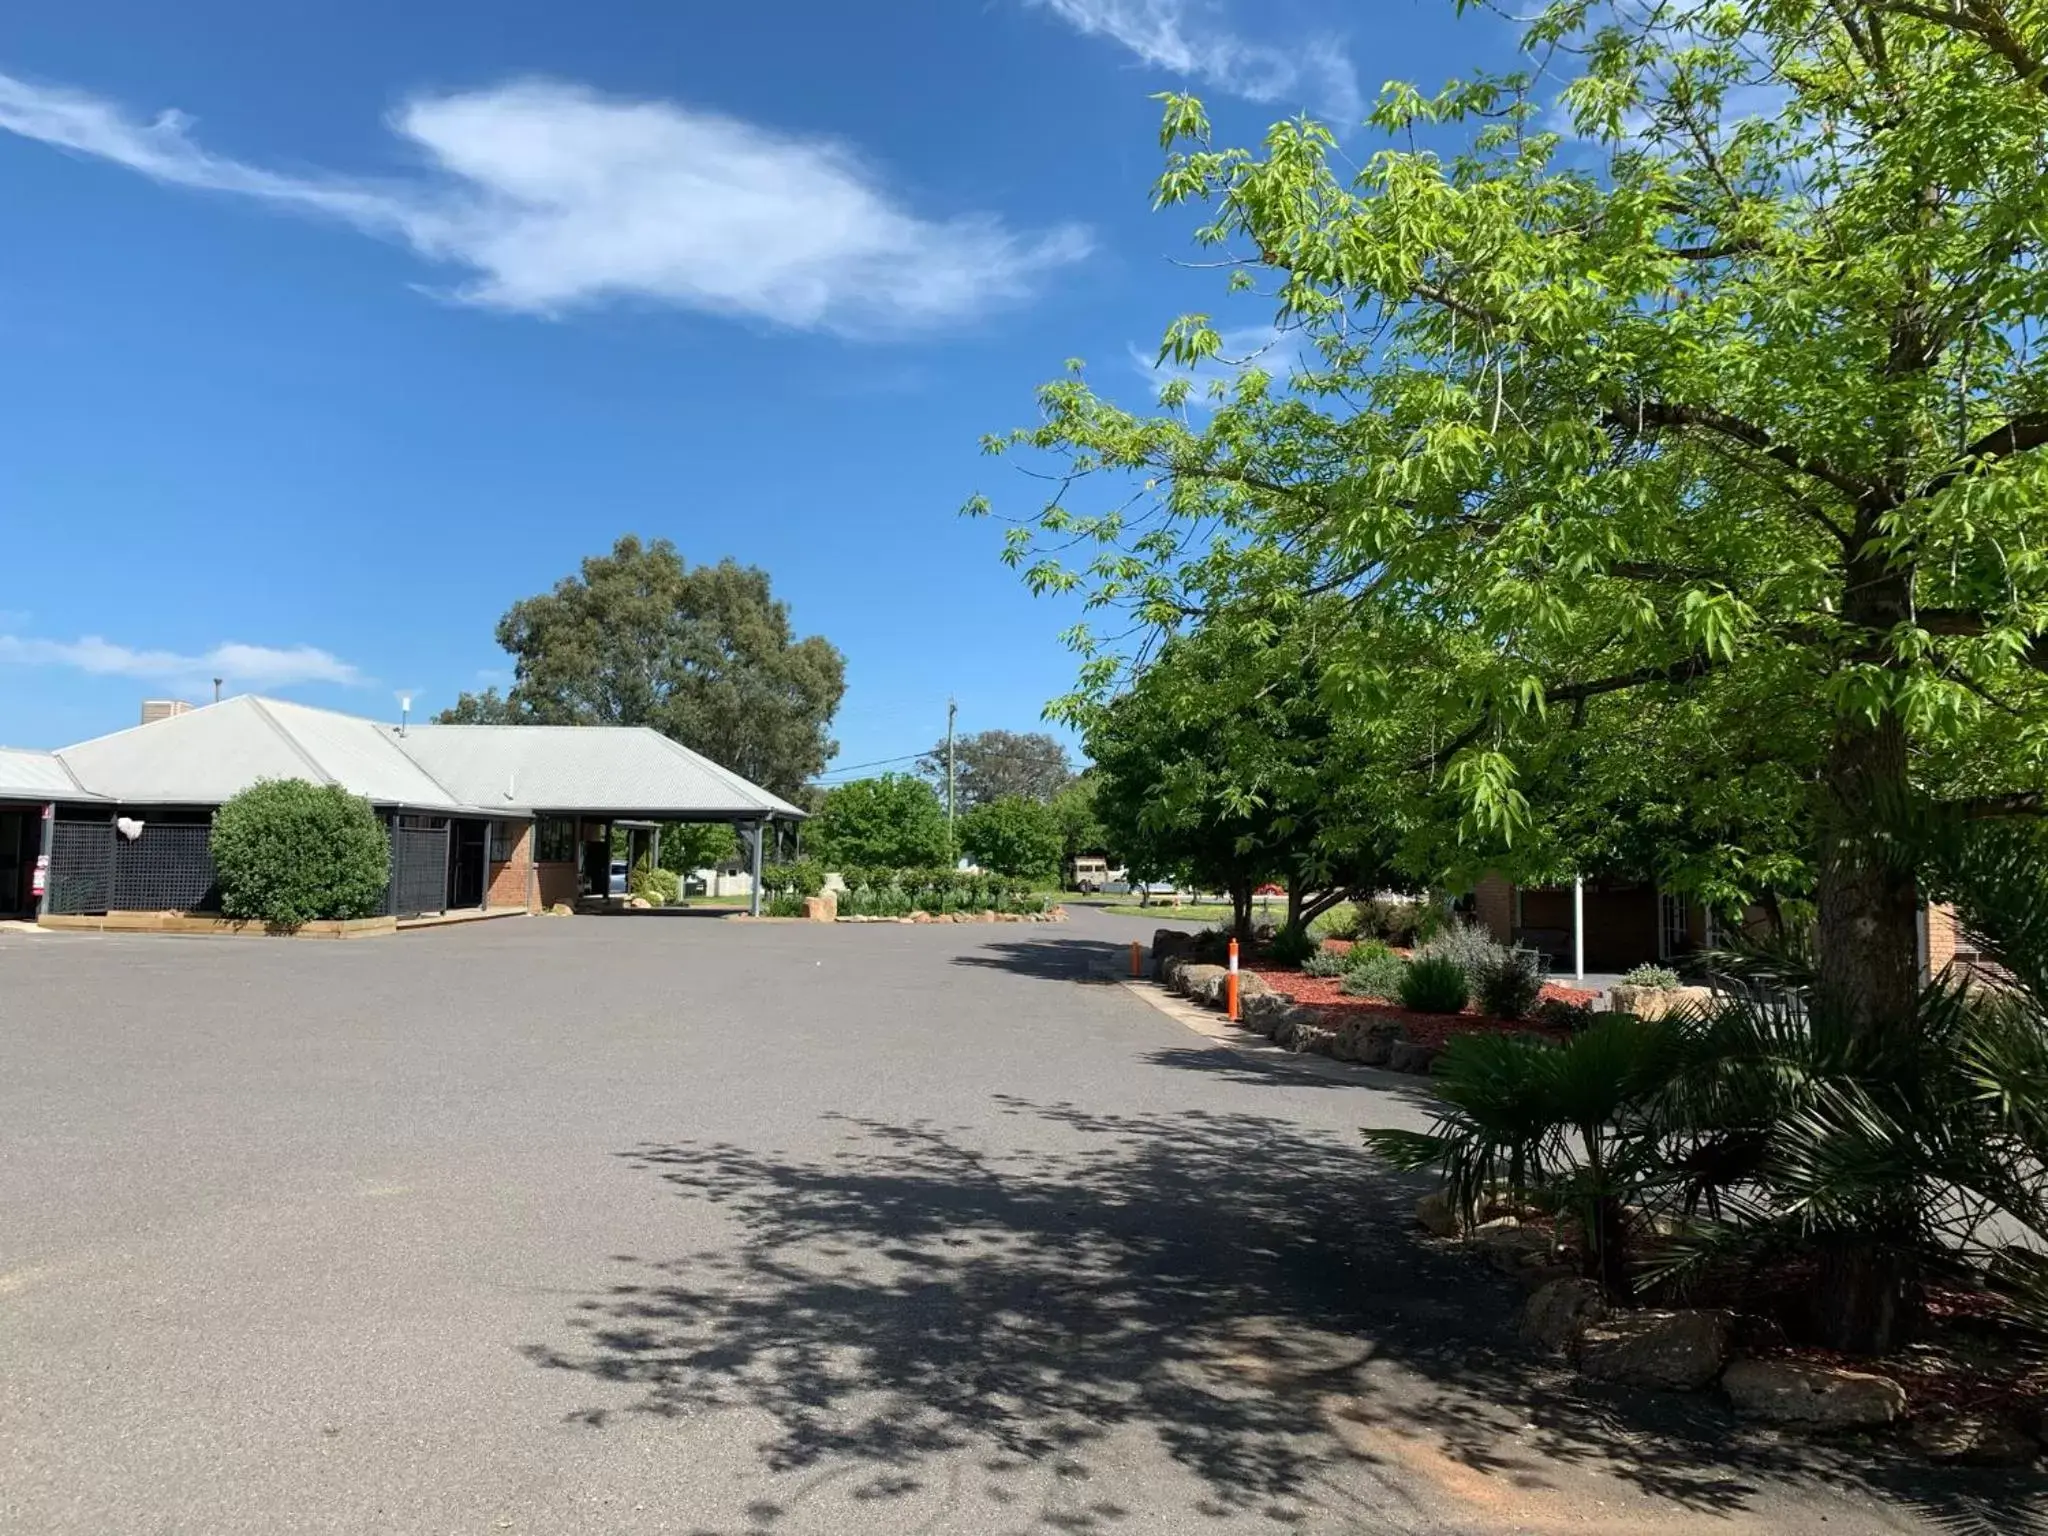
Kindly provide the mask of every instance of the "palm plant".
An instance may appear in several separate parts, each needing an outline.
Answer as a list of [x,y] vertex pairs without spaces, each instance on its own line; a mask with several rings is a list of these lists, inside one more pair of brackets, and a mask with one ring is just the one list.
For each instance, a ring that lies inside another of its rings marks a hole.
[[1445,1104],[1429,1133],[1388,1130],[1366,1131],[1366,1142],[1399,1167],[1440,1170],[1452,1198],[1470,1221],[1490,1201],[1537,1205],[1579,1218],[1582,1266],[1617,1301],[1634,1294],[1627,1207],[1660,1171],[1662,1134],[1650,1111],[1677,1063],[1673,1032],[1627,1015],[1613,1015],[1561,1045],[1523,1037],[1478,1033],[1453,1038],[1437,1066],[1436,1090]]

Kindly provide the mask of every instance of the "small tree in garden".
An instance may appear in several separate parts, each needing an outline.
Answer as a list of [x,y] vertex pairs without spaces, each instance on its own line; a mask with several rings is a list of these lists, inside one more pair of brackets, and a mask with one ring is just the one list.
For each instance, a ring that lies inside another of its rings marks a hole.
[[299,779],[260,782],[223,803],[214,819],[210,841],[226,916],[294,928],[313,921],[360,918],[376,914],[382,908],[389,880],[389,845],[386,832],[369,802],[334,785],[315,785]]
[[1049,879],[1056,873],[1062,850],[1061,822],[1050,805],[1020,796],[1007,796],[981,804],[960,820],[959,830],[962,849],[976,863],[993,874],[1029,880]]
[[950,865],[956,857],[944,810],[931,784],[908,774],[887,774],[838,786],[828,791],[807,830],[806,849],[825,864],[842,867],[852,865],[904,867]]

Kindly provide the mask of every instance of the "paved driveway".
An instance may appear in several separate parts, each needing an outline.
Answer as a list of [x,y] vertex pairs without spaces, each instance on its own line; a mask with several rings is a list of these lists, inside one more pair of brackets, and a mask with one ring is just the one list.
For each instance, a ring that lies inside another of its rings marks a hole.
[[2006,1532],[2032,1497],[2005,1480],[1932,1489],[1915,1472],[1813,1484],[1809,1468],[1733,1435],[1711,1409],[1646,1424],[1635,1405],[1575,1403],[1501,1331],[1508,1300],[1484,1274],[1410,1240],[1407,1190],[1370,1170],[1355,1146],[1359,1123],[1421,1123],[1414,1093],[1335,1086],[1221,1053],[1117,987],[1083,979],[1149,925],[1088,913],[1065,929],[748,926],[688,917],[505,921],[356,944],[0,936],[0,1529],[10,1533],[703,1533],[1900,1530],[1986,1508]]

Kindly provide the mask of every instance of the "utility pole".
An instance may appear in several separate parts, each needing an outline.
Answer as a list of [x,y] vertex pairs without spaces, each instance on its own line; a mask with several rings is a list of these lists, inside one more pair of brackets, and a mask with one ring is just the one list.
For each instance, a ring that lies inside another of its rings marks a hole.
[[949,696],[946,747],[946,761],[947,777],[946,802],[949,838],[954,831],[956,782],[954,745],[955,739],[955,719],[957,712],[957,702]]

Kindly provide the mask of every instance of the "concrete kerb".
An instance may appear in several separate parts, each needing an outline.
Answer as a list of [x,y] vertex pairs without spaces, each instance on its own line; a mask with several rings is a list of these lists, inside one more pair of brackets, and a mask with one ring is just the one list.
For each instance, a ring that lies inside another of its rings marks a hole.
[[1218,1047],[1259,1064],[1335,1082],[1370,1088],[1415,1090],[1420,1080],[1415,1075],[1389,1072],[1310,1053],[1297,1053],[1271,1044],[1224,1019],[1212,1009],[1182,999],[1157,982],[1118,978],[1118,984],[1146,1003]]

